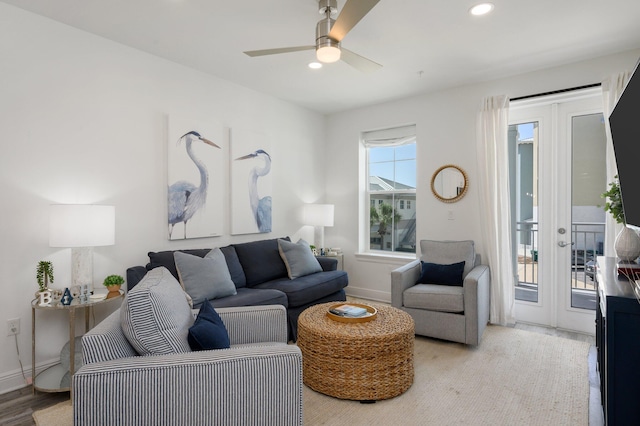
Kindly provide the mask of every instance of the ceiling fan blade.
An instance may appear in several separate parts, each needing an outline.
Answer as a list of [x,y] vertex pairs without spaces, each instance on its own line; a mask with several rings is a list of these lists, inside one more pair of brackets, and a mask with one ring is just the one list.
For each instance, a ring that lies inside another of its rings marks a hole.
[[341,59],[348,64],[362,72],[366,73],[370,73],[382,68],[382,65],[375,62],[357,54],[341,46]]
[[347,0],[334,24],[330,30],[329,37],[339,42],[380,0]]
[[287,53],[308,50],[315,50],[316,47],[313,44],[308,46],[300,46],[284,48],[280,48],[259,50],[248,51],[242,52],[251,57],[263,56],[268,55]]

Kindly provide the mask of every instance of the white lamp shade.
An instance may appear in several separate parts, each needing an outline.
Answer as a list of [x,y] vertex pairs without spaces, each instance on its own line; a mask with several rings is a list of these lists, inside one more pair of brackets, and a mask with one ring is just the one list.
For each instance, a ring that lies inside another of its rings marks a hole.
[[330,204],[305,204],[304,207],[304,225],[321,226],[334,226],[334,205]]
[[103,205],[50,205],[50,214],[49,245],[53,247],[90,247],[114,245],[115,241],[115,207]]

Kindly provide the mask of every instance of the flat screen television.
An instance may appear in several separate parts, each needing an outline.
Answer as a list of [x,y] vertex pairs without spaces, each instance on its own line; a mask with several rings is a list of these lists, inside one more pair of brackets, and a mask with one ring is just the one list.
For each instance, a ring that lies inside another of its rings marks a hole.
[[626,223],[635,227],[640,227],[640,76],[639,61],[617,104],[609,117],[613,146],[617,165],[621,196]]

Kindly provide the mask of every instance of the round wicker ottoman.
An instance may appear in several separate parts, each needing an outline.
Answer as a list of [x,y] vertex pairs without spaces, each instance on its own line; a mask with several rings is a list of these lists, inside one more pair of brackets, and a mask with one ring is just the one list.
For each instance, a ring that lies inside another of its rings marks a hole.
[[303,311],[298,320],[298,337],[297,344],[301,350],[303,358],[303,382],[315,391],[341,399],[364,401],[373,401],[391,398],[403,393],[412,385],[414,376],[413,356],[414,340],[414,321],[408,314],[398,309],[388,306],[370,303],[378,312],[376,318],[369,322],[355,323],[338,322],[326,316],[329,307],[340,302],[333,302],[313,306]]

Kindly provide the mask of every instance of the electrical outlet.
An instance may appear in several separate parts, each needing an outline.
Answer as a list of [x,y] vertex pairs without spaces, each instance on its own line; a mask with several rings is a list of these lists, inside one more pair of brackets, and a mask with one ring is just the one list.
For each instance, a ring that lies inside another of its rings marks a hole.
[[13,319],[8,319],[7,322],[7,336],[11,336],[16,335],[20,333],[20,320],[19,318],[15,318]]

